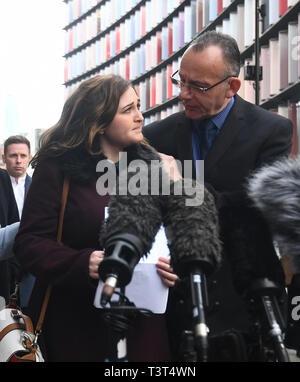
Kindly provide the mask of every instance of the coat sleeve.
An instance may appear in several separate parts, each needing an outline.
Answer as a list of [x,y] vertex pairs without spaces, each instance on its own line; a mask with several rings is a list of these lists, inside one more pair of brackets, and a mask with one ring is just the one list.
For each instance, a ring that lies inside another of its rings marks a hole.
[[45,283],[55,285],[63,285],[70,288],[86,285],[89,279],[88,272],[89,257],[94,248],[86,248],[78,250],[65,245],[59,245],[56,240],[57,235],[59,215],[61,207],[61,200],[63,180],[63,173],[60,171],[57,163],[48,161],[41,164],[35,170],[30,188],[27,195],[25,202],[19,231],[16,237],[14,248],[16,256],[23,268]]
[[0,261],[8,259],[8,258],[13,256],[13,252],[12,250],[14,242],[15,237],[18,231],[19,226],[19,222],[17,222],[0,229]]

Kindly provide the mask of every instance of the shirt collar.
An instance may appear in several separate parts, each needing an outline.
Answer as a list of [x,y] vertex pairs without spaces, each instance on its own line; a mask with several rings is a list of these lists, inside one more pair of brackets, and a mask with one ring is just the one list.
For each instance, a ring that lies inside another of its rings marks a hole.
[[210,119],[214,122],[215,125],[218,129],[219,130],[221,129],[230,111],[235,101],[234,97],[233,96],[230,100],[230,101],[222,111]]
[[10,176],[10,177],[12,184],[19,185],[24,185],[25,183],[25,179],[27,174],[26,174],[23,176],[18,178],[18,183],[16,183],[16,181],[14,177]]
[[[235,101],[234,97],[232,97],[229,102],[223,110],[216,115],[209,119],[209,118],[206,120],[211,120],[217,128],[218,130],[219,131],[222,127],[233,105]],[[203,120],[192,120],[193,126],[196,129],[201,126],[201,121]]]

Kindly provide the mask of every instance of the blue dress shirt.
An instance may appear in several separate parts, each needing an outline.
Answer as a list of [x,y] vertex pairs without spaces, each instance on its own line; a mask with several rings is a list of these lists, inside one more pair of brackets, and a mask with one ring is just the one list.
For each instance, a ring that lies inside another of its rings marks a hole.
[[193,152],[194,160],[204,160],[209,150],[212,146],[216,137],[220,131],[235,101],[233,96],[230,101],[222,111],[216,115],[211,118],[202,120],[192,120],[193,127],[192,134],[192,140]]

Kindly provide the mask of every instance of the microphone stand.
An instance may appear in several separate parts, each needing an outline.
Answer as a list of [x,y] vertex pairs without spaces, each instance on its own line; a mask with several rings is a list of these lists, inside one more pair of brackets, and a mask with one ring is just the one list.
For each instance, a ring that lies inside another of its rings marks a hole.
[[[183,362],[208,362],[208,329],[205,318],[205,308],[208,300],[206,286],[206,279],[202,271],[194,270],[186,278],[182,279],[181,288],[183,288],[185,296],[191,296],[188,305],[187,310],[192,312],[192,320],[189,318],[187,323],[188,329],[183,330],[181,334],[179,354]],[[192,326],[190,326],[190,322],[192,322]]]
[[[282,328],[284,326],[284,322],[277,301],[278,287],[271,281],[266,278],[255,280],[248,291],[248,295],[253,302],[259,302],[263,308],[263,314],[265,323],[267,327],[267,332],[266,339],[270,340],[274,350],[276,358],[280,362],[290,362],[288,354],[284,344]],[[260,328],[260,336],[262,336],[262,323],[256,323],[256,328]],[[263,356],[265,359],[266,353],[262,348]],[[264,341],[260,341],[262,347]]]
[[110,301],[110,308],[104,308],[104,320],[109,326],[112,330],[111,352],[113,359],[111,360],[106,360],[106,362],[127,362],[127,342],[126,335],[132,324],[132,322],[135,316],[131,310],[127,311],[125,307],[132,307],[135,305],[129,301],[125,296],[125,287],[120,288],[119,299],[116,301]]
[[285,347],[280,326],[277,321],[275,313],[271,299],[269,296],[262,296],[262,301],[270,329],[268,335],[272,338],[274,345],[275,351],[278,357],[278,362],[289,362],[289,359],[287,351]]
[[204,306],[208,300],[205,301],[202,291],[206,289],[205,276],[200,271],[196,271],[190,274],[190,283],[192,299],[192,312],[193,318],[194,334],[195,346],[197,353],[198,357],[198,361],[203,362],[208,362],[208,328],[206,324]]
[[146,309],[141,308],[137,308],[134,303],[129,300],[125,295],[125,287],[120,288],[120,293],[114,292],[119,295],[119,299],[116,301],[110,301],[110,308],[104,308],[104,318],[105,322],[109,325],[112,330],[111,354],[114,356],[112,360],[107,359],[106,362],[128,362],[127,355],[127,339],[126,337],[128,332],[133,326],[134,320],[140,315],[148,316],[152,314],[152,312]]

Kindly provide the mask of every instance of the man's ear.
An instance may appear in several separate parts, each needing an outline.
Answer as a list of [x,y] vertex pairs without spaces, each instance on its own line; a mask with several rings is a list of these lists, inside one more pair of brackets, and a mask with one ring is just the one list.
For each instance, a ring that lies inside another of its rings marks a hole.
[[240,79],[236,77],[231,77],[229,81],[229,87],[226,92],[226,97],[228,98],[232,98],[239,90],[241,86],[241,81]]
[[7,164],[6,163],[5,156],[6,155],[2,154],[2,159],[3,163]]

